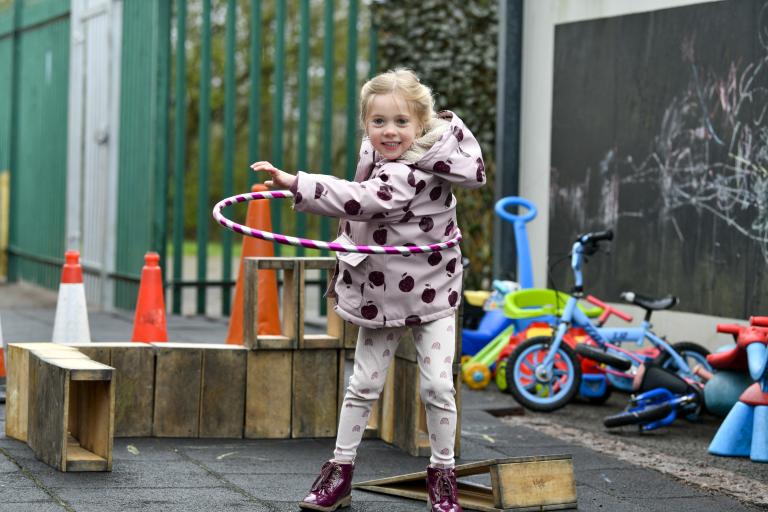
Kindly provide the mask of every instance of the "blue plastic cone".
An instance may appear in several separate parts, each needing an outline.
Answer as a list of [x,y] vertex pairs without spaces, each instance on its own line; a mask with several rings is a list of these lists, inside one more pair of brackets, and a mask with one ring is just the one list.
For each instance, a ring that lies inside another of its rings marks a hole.
[[738,401],[734,406],[719,428],[708,449],[708,452],[714,455],[727,456],[739,456],[746,457],[750,456],[752,442],[753,426],[753,407]]

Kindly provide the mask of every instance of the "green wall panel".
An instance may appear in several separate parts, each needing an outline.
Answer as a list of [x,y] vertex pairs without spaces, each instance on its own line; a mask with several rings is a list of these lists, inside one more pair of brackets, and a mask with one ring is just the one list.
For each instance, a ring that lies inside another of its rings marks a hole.
[[[67,148],[67,111],[70,20],[62,19],[36,29],[21,32],[17,41],[18,46],[17,133],[12,142],[16,144],[15,167],[12,171],[11,247],[21,252],[43,258],[62,258],[64,249]],[[22,258],[19,262],[17,277],[50,287],[55,287],[59,279],[60,267]]]

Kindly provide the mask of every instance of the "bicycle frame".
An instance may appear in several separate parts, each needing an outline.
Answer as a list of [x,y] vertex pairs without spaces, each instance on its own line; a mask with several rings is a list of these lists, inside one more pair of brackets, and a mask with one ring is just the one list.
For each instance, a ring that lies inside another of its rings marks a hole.
[[[555,356],[570,326],[581,327],[603,349],[613,350],[612,345],[619,345],[624,342],[635,342],[639,347],[646,339],[654,346],[667,353],[676,364],[680,373],[693,378],[693,372],[684,359],[664,340],[656,335],[650,330],[652,324],[647,320],[643,320],[640,326],[634,327],[608,328],[595,326],[592,322],[577,306],[578,300],[583,297],[583,278],[581,269],[584,257],[582,241],[578,241],[573,244],[571,264],[574,275],[574,286],[562,315],[558,320],[558,324],[552,344],[548,353],[542,363],[551,372]],[[633,364],[638,362],[633,359]]]

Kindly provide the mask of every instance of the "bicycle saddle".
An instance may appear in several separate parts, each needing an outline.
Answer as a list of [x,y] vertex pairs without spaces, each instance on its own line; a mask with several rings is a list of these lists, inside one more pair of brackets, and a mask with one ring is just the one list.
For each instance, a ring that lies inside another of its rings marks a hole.
[[641,295],[631,291],[626,291],[621,293],[621,298],[626,302],[637,305],[647,310],[652,310],[656,311],[669,309],[678,304],[679,300],[677,297],[670,295],[660,298],[653,298]]

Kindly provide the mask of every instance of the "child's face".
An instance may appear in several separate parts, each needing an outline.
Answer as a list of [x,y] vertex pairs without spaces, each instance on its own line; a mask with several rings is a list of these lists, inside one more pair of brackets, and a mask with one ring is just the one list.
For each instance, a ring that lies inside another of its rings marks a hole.
[[366,132],[369,137],[374,148],[385,158],[391,160],[396,160],[411,146],[417,135],[418,121],[409,111],[406,101],[394,94],[373,96],[366,121]]

